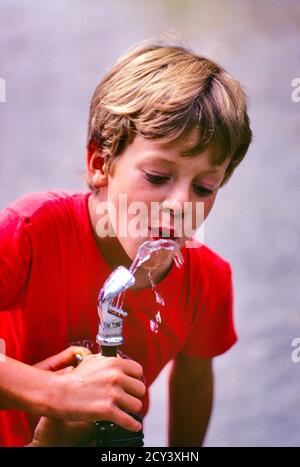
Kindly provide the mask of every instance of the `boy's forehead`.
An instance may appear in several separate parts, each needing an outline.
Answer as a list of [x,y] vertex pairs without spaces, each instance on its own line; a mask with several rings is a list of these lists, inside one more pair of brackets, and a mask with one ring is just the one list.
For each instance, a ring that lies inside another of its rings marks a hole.
[[200,129],[195,127],[188,136],[182,140],[164,144],[157,143],[157,147],[163,150],[170,151],[180,158],[197,159],[205,154],[209,156],[209,162],[212,167],[217,171],[219,167],[222,167],[224,162],[224,158],[219,162],[217,162],[219,158],[217,145],[213,143],[213,142],[203,148],[203,143],[201,140]]
[[138,133],[133,139],[130,144],[135,147],[139,147],[147,149],[147,147],[157,150],[157,151],[177,153],[178,155],[183,156],[187,155],[199,142],[199,132],[193,131],[189,136],[181,140],[164,142],[164,140],[156,139],[151,139],[144,136]]
[[158,141],[158,145],[162,147],[164,149],[175,149],[177,153],[181,156],[185,156],[191,152],[199,143],[200,137],[200,129],[196,126],[187,136],[181,139],[179,139],[173,142],[169,142],[164,144],[160,144]]
[[137,135],[133,143],[136,145],[136,152],[139,156],[138,159],[145,161],[155,161],[163,163],[166,165],[172,165],[178,163],[181,165],[182,160],[189,159],[192,166],[198,167],[200,160],[201,162],[201,169],[208,174],[217,175],[223,173],[224,167],[226,168],[229,162],[229,158],[224,161],[220,164],[215,164],[215,149],[213,145],[209,146],[203,151],[196,153],[190,157],[187,156],[189,150],[195,147],[197,143],[197,136],[193,135],[185,141],[178,144],[163,144],[156,140],[146,139],[140,135]]

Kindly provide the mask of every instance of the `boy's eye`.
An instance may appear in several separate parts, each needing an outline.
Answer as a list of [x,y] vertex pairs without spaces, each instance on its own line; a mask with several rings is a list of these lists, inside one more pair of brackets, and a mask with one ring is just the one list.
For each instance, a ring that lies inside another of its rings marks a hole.
[[213,192],[213,191],[201,186],[196,186],[195,184],[194,188],[197,194],[201,196],[210,196]]
[[144,172],[145,176],[146,179],[151,183],[156,184],[160,184],[164,183],[169,180],[169,177],[165,176],[152,174],[150,173]]
[[[145,177],[150,183],[155,184],[161,184],[166,183],[169,179],[171,177],[160,175],[158,175],[150,173],[144,172]],[[199,185],[194,185],[194,189],[195,191],[199,196],[206,197],[210,196],[213,192],[213,191]]]

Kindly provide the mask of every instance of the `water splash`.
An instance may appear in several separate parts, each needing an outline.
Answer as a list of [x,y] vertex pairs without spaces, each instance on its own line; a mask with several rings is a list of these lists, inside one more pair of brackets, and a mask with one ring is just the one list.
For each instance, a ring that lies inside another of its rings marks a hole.
[[[174,251],[174,255],[173,259],[175,263],[176,267],[180,268],[183,264],[184,260],[178,244],[174,241],[170,239],[157,239],[159,240],[145,241],[139,248],[135,258],[129,270],[132,275],[136,272],[137,269],[151,257],[152,253],[163,249],[171,251]],[[148,276],[152,290],[155,296],[156,302],[160,307],[165,305],[163,297],[158,293],[155,282],[154,282],[152,270],[148,270]],[[158,309],[154,319],[149,321],[151,331],[157,334],[159,326],[162,322],[160,310]],[[118,308],[122,308],[123,306],[125,291],[117,296],[113,303]]]
[[150,327],[151,331],[157,333],[159,328],[159,326],[162,322],[160,311],[161,310],[158,310],[155,316],[155,322],[154,320],[150,320]]
[[158,331],[158,325],[155,321],[151,320],[150,321],[150,327],[151,331],[157,333]]
[[158,310],[155,317],[156,323],[161,324],[162,320],[161,319],[160,310]]
[[149,271],[148,273],[148,277],[151,284],[152,290],[154,292],[156,300],[156,304],[157,303],[160,305],[164,306],[165,304],[163,297],[159,294],[156,288],[156,285],[153,279],[153,276],[152,271]]
[[[158,305],[164,306],[165,304],[163,297],[159,294],[156,288],[156,285],[153,279],[152,271],[148,271],[148,275],[151,285],[152,290],[155,295],[156,301]],[[155,322],[154,320],[150,320],[150,327],[151,331],[157,333],[158,331],[159,326],[162,322],[161,316],[160,314],[160,310],[158,310],[155,317]]]
[[183,257],[178,244],[174,241],[170,239],[161,239],[157,240],[151,241],[146,241],[140,246],[138,250],[135,258],[130,268],[130,273],[134,274],[138,267],[139,267],[150,258],[152,253],[164,249],[175,252],[174,257],[174,262],[177,267],[181,267],[184,261]]
[[[176,266],[180,268],[183,263],[183,258],[178,245],[172,240],[159,239],[154,241],[147,241],[142,244],[139,249],[136,256],[131,268],[131,272],[136,270],[139,266],[149,259],[152,253],[161,249],[166,249],[171,251],[175,251],[174,258],[173,258]],[[159,306],[166,306],[163,298],[158,292],[153,277],[152,270],[148,271],[148,275],[152,290],[155,296],[156,302]],[[155,320],[150,319],[150,328],[152,332],[157,333],[159,326],[162,322],[160,311],[159,309],[155,316]]]

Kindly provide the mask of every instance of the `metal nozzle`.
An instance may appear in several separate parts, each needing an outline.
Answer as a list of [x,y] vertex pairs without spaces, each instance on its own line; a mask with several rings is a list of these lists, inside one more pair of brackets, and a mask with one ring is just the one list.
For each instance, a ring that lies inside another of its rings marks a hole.
[[100,321],[97,337],[97,342],[104,346],[118,346],[123,343],[122,328],[123,320],[128,314],[120,307],[116,306],[119,297],[125,290],[134,285],[135,279],[133,275],[129,270],[122,266],[120,266],[113,271],[105,282],[99,294],[97,307]]

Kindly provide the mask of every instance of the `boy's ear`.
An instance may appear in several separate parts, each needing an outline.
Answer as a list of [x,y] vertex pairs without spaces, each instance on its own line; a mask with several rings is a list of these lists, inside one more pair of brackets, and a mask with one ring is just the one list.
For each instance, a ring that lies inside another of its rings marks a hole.
[[88,178],[92,185],[96,188],[107,186],[108,180],[108,176],[107,165],[97,144],[92,140],[87,147],[87,170]]

